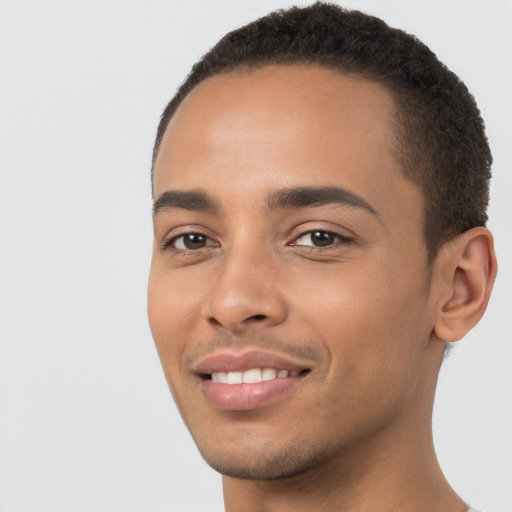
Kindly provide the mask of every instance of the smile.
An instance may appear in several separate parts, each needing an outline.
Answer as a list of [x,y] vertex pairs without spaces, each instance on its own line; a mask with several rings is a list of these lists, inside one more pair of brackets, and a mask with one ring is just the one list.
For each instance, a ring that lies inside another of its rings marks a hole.
[[311,372],[311,362],[301,361],[282,355],[256,350],[250,350],[241,352],[226,351],[209,356],[201,360],[194,366],[193,371],[201,380],[201,388],[204,398],[216,409],[232,411],[241,411],[259,408],[279,398],[284,399],[302,380],[305,376]]
[[210,377],[213,382],[235,385],[238,384],[250,384],[273,380],[279,378],[298,377],[299,371],[280,370],[272,368],[266,368],[262,369],[258,368],[254,368],[241,372],[236,371],[224,372],[213,372]]

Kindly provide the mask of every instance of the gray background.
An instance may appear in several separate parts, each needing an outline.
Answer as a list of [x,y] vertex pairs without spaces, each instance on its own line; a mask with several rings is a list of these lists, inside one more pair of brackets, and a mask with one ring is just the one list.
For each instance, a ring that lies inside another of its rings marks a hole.
[[[151,147],[159,113],[194,61],[225,32],[288,2],[276,0],[256,1],[40,1],[0,1],[0,511],[5,512],[73,512],[222,511],[220,478],[202,462],[171,402],[147,326],[145,298],[152,239],[149,170]],[[511,93],[512,5],[511,1],[352,1],[343,3],[383,17],[389,23],[418,35],[464,80],[475,95],[486,120],[495,159],[490,228],[494,231],[500,264],[498,281],[485,319],[459,346],[442,370],[434,421],[436,442],[442,466],[457,491],[473,505],[496,512],[512,511],[512,326]]]

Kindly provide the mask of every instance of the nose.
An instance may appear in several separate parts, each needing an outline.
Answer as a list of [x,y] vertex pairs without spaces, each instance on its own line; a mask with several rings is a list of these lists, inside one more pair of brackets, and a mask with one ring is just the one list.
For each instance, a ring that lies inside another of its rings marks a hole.
[[275,326],[283,322],[287,314],[287,307],[279,285],[279,269],[271,255],[262,254],[262,251],[254,251],[247,247],[232,250],[220,258],[209,299],[204,306],[204,315],[209,323],[217,329],[225,329],[234,334],[240,334],[251,328],[259,328]]

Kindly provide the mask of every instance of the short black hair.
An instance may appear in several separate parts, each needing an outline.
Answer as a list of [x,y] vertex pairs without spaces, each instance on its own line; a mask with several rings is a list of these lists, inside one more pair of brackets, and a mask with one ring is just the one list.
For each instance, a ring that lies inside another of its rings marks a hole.
[[308,7],[278,10],[227,34],[197,62],[162,114],[153,150],[153,167],[165,131],[175,111],[194,87],[209,77],[225,73],[248,70],[274,64],[289,65],[313,65],[359,76],[383,84],[392,94],[396,103],[396,153],[405,177],[419,186],[425,199],[425,240],[430,262],[442,244],[466,230],[486,224],[492,157],[485,133],[484,123],[474,99],[463,82],[439,60],[431,50],[414,36],[389,26],[381,19],[353,10],[348,10],[333,4],[318,2]]

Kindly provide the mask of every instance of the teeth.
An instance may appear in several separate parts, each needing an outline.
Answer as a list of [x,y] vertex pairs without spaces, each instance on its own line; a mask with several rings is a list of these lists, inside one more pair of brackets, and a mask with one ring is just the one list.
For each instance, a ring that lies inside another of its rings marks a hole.
[[243,381],[243,372],[228,372],[227,375],[227,384],[241,384]]
[[262,380],[262,373],[260,369],[252,369],[244,372],[243,377],[243,383],[254,383],[261,382]]
[[297,377],[300,373],[296,371],[278,370],[271,368],[266,368],[262,369],[258,368],[250,369],[244,372],[216,372],[211,374],[211,380],[214,382],[230,384],[255,383],[271,380],[278,378]]
[[262,381],[272,380],[276,378],[277,376],[277,372],[275,369],[269,368],[267,368],[262,371]]

